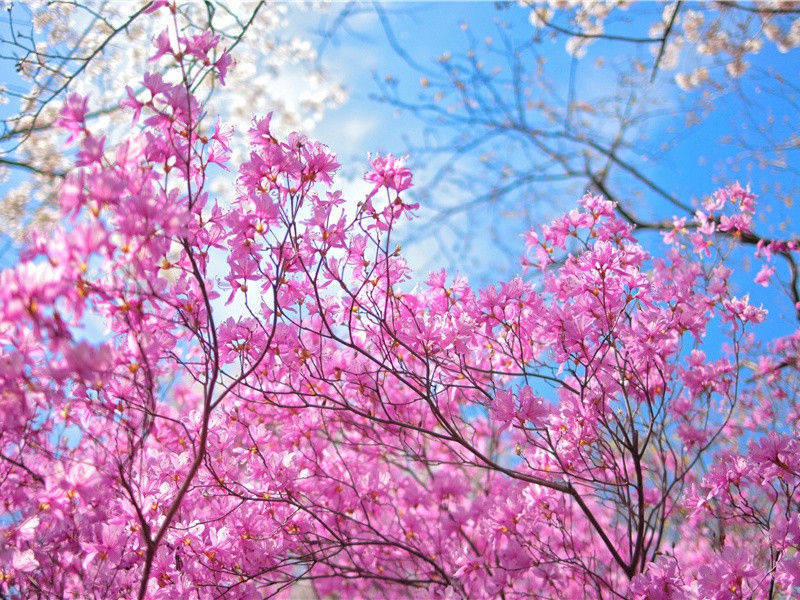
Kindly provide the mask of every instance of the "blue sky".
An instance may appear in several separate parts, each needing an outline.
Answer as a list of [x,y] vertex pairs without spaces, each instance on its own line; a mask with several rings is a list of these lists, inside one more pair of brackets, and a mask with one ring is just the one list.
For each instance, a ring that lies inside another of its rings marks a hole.
[[[799,216],[797,206],[785,204],[782,190],[790,197],[799,184],[790,153],[788,168],[753,168],[754,160],[733,143],[722,143],[726,137],[739,138],[755,148],[764,144],[766,136],[788,138],[797,127],[795,98],[774,83],[776,73],[790,81],[796,81],[800,64],[794,55],[780,53],[768,42],[760,53],[750,58],[752,78],[743,80],[742,90],[731,89],[723,93],[682,92],[673,82],[674,72],[663,72],[645,92],[661,100],[664,115],[650,120],[637,144],[651,158],[645,165],[651,177],[687,204],[694,204],[720,186],[739,181],[759,195],[758,232],[781,237],[791,232],[791,218]],[[343,107],[329,112],[314,134],[339,152],[346,172],[359,173],[365,154],[370,151],[402,153],[410,145],[418,144],[425,127],[416,119],[373,100],[379,89],[375,79],[385,82],[388,74],[410,98],[418,93],[420,73],[392,49],[374,12],[368,12],[349,22],[354,32],[340,34],[336,44],[329,44],[323,58],[347,85],[351,97]],[[497,37],[496,18],[512,21],[516,40],[532,34],[526,11],[517,7],[500,12],[490,3],[389,4],[386,12],[398,44],[419,67],[435,71],[440,54],[465,52],[467,35],[460,26],[466,22],[473,38]],[[613,90],[613,62],[627,60],[635,52],[643,63],[651,65],[654,60],[648,48],[597,42],[576,66],[577,95],[600,96]],[[410,254],[422,269],[444,265],[467,272],[473,279],[487,281],[480,269],[470,273],[470,263],[462,257],[438,253],[428,239]],[[541,51],[547,58],[552,72],[564,74],[555,84],[567,87],[570,62],[562,39],[541,44]],[[742,267],[736,278],[742,292],[749,290],[759,302],[771,300],[762,289],[750,284],[760,264],[748,259],[752,249],[745,249],[738,260]],[[544,219],[575,204],[575,190],[554,187],[539,215]],[[676,212],[674,208],[646,197],[636,208],[646,215],[668,218]],[[523,224],[512,218],[501,227],[507,245],[515,246]],[[448,188],[450,202],[467,201],[474,190]],[[432,164],[415,161],[416,180],[423,184]],[[780,304],[783,313],[779,329],[788,327],[793,309],[788,302]],[[478,241],[472,252],[496,253],[492,244]],[[497,218],[487,210],[473,212],[471,219]],[[607,68],[597,69],[593,63],[600,56],[607,56]],[[656,249],[658,236],[643,234],[647,244]],[[773,121],[765,133],[757,129],[771,117]],[[699,125],[687,126],[695,114],[702,119]],[[779,264],[779,275],[787,277],[783,265]],[[689,53],[683,63],[696,58]],[[509,272],[516,270],[516,264],[509,264]]]
[[[421,71],[438,72],[438,57],[448,52],[456,55],[466,50],[468,37],[498,39],[497,19],[512,23],[509,35],[519,43],[534,34],[525,9],[515,6],[499,12],[491,2],[387,3],[384,10],[395,40],[389,40],[375,11],[367,7],[348,17],[325,47],[321,63],[348,88],[348,102],[327,112],[312,134],[332,147],[340,157],[344,187],[356,195],[364,189],[359,180],[365,170],[368,153],[404,153],[426,136],[426,126],[417,119],[377,101],[381,85],[390,85],[406,98],[419,99]],[[797,126],[795,99],[773,92],[769,76],[760,84],[704,101],[698,93],[682,93],[672,81],[672,73],[661,73],[654,84],[641,91],[661,101],[664,115],[649,121],[636,145],[650,156],[648,174],[689,204],[721,185],[738,180],[761,195],[761,205],[767,208],[758,227],[762,232],[782,236],[781,224],[798,209],[783,204],[775,185],[790,192],[798,186],[797,175],[790,169],[749,169],[735,145],[719,143],[726,136],[741,137],[756,146],[763,140],[757,126],[772,114],[771,133],[787,137]],[[457,228],[428,229],[428,234],[405,246],[411,262],[423,271],[444,266],[465,273],[480,284],[516,273],[518,264],[512,255],[498,252],[497,245],[522,250],[520,236],[531,220],[543,221],[574,204],[581,190],[555,184],[538,192],[535,200],[521,195],[512,200],[519,206],[532,207],[526,219],[501,207],[480,207],[462,216]],[[572,67],[577,96],[594,98],[613,93],[616,67],[636,54],[647,65],[654,60],[648,49],[604,42],[593,45],[585,58],[573,64],[564,49],[564,39],[543,42],[536,50],[546,58],[556,94],[567,95]],[[776,72],[795,82],[799,63],[793,54],[780,54],[769,44],[751,61],[753,71]],[[315,19],[293,19],[293,29],[307,36],[330,26],[344,4],[334,4]],[[425,217],[425,185],[437,166],[436,157],[410,156]],[[436,202],[453,206],[468,201],[476,190],[469,186],[447,185],[434,190]],[[675,210],[647,197],[637,205],[641,212],[668,218]],[[687,127],[686,106],[715,105],[698,126]],[[761,290],[749,284],[758,268],[748,271],[737,274],[740,286],[766,302]],[[12,88],[19,82],[9,61],[0,61],[0,79]],[[653,14],[618,26],[645,29]],[[458,238],[458,231],[472,231],[468,245]],[[603,68],[596,67],[595,60],[602,55],[608,60]],[[645,242],[655,248],[656,236],[644,235]],[[0,108],[2,116],[14,108],[13,103]],[[463,162],[468,170],[475,159],[467,157]],[[18,8],[17,16],[23,19],[23,9]],[[413,237],[413,224],[406,233]],[[397,46],[407,55],[398,55]]]

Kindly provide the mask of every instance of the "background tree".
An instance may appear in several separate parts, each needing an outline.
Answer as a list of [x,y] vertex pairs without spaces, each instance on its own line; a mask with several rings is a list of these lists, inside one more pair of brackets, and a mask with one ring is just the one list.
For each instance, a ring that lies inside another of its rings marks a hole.
[[[407,16],[378,8],[381,21],[405,65],[388,76],[378,75],[379,99],[425,125],[423,136],[409,136],[407,148],[421,167],[422,189],[417,196],[427,210],[426,224],[410,232],[409,243],[436,240],[448,263],[483,275],[512,268],[513,240],[532,224],[563,209],[553,198],[568,198],[592,189],[617,202],[619,214],[642,229],[671,229],[673,215],[692,219],[702,199],[717,186],[739,181],[758,192],[764,211],[757,229],[762,235],[786,240],[793,238],[793,199],[797,189],[796,134],[797,74],[793,67],[800,28],[800,8],[794,2],[638,3],[593,3],[533,2],[522,5],[500,3],[493,28],[479,22],[463,22],[464,47],[447,49],[434,61],[418,52],[401,36]],[[796,264],[778,269],[793,304],[797,299]],[[756,244],[758,236],[746,236],[739,241]]]

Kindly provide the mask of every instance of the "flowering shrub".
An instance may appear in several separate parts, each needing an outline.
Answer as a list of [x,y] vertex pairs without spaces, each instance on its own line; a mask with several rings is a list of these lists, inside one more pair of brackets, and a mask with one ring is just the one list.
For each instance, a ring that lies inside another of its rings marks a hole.
[[[198,60],[213,62],[224,55],[227,62],[198,82],[195,91],[209,111],[221,114],[228,124],[246,129],[253,112],[274,111],[276,130],[298,129],[310,132],[328,109],[341,105],[347,96],[344,88],[321,67],[313,38],[304,37],[299,25],[332,8],[319,3],[306,5],[246,0],[177,0],[167,3],[149,0],[57,2],[38,0],[8,1],[0,3],[3,16],[0,62],[5,73],[0,84],[0,107],[6,108],[0,117],[0,183],[10,186],[0,201],[0,233],[20,241],[31,230],[47,229],[59,215],[57,197],[62,172],[68,170],[72,158],[61,151],[63,138],[55,126],[59,103],[69,91],[92,97],[92,110],[88,118],[93,127],[115,140],[125,133],[130,118],[119,107],[119,92],[128,82],[138,82],[145,67],[169,79],[179,67],[174,60],[158,61],[152,49],[158,50],[158,35],[167,25],[184,33],[212,31],[224,40],[214,51],[198,53]],[[245,136],[232,139],[234,153],[246,150]],[[234,67],[231,53],[222,55],[223,46],[246,58]],[[305,82],[306,86],[291,85],[295,79]],[[194,44],[203,43],[203,37],[198,35]],[[186,58],[192,62],[191,46]]]
[[[289,596],[296,585],[310,585],[319,597],[563,598],[568,597],[703,598],[788,597],[800,590],[798,491],[797,333],[777,341],[772,352],[758,358],[751,350],[754,330],[766,312],[731,290],[731,272],[709,252],[715,228],[745,235],[755,208],[753,196],[737,185],[718,192],[704,207],[705,224],[667,232],[663,258],[648,254],[609,201],[586,195],[578,208],[526,237],[525,267],[539,267],[542,277],[515,278],[479,291],[441,271],[417,285],[391,233],[416,208],[404,198],[413,181],[405,164],[391,156],[375,158],[365,178],[376,187],[354,206],[335,188],[336,159],[326,147],[296,134],[277,140],[266,117],[252,122],[249,159],[239,166],[234,203],[218,204],[205,187],[210,172],[229,166],[230,131],[221,123],[208,127],[203,106],[190,92],[205,69],[225,69],[225,60],[202,60],[217,41],[203,33],[197,37],[161,36],[157,51],[181,64],[188,53],[198,59],[177,84],[147,75],[148,100],[125,99],[140,127],[112,149],[85,125],[86,99],[70,98],[60,121],[78,143],[77,164],[59,193],[65,218],[59,230],[33,240],[15,267],[0,273],[0,401],[0,466],[3,508],[0,586],[6,596],[25,598],[255,598]],[[767,242],[760,251],[798,252],[794,242]]]

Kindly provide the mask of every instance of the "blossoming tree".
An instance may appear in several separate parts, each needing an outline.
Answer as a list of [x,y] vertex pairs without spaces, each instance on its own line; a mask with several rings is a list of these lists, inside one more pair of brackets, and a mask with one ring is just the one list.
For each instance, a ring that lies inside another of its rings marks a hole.
[[[151,0],[129,0],[122,2],[91,0],[64,2],[29,0],[23,3],[5,2],[0,34],[0,66],[19,75],[16,82],[4,74],[0,89],[0,106],[8,102],[14,109],[0,118],[0,185],[10,178],[11,189],[0,204],[0,233],[20,239],[28,229],[45,229],[58,215],[55,193],[70,162],[61,151],[59,131],[54,126],[60,104],[70,92],[93,97],[93,107],[87,118],[92,126],[115,138],[127,126],[127,118],[118,108],[118,91],[129,85],[137,91],[144,68],[173,81],[175,62],[151,62],[152,41],[170,22],[168,16],[148,13]],[[298,23],[308,20],[313,13],[298,4],[289,11],[286,3],[251,0],[182,0],[176,3],[175,19],[184,35],[210,30],[220,37],[217,53],[229,48],[233,58],[246,57],[227,73],[227,86],[221,89],[214,73],[197,82],[196,95],[232,125],[246,128],[252,112],[273,110],[277,129],[311,131],[325,110],[343,103],[345,90],[321,68],[313,42],[298,31]],[[299,87],[297,78],[309,84]]]
[[[415,280],[392,236],[397,224],[416,208],[405,200],[412,173],[392,155],[374,158],[366,177],[374,189],[364,198],[347,200],[335,186],[337,161],[327,148],[297,134],[280,141],[270,130],[270,117],[255,119],[249,133],[251,153],[230,178],[236,201],[218,203],[207,188],[208,178],[229,168],[230,129],[209,117],[191,90],[210,68],[225,79],[226,55],[210,60],[217,38],[208,33],[185,37],[176,31],[157,48],[182,70],[177,85],[146,74],[147,99],[131,94],[123,101],[137,125],[126,139],[113,146],[86,125],[87,99],[71,95],[59,120],[77,146],[76,163],[59,192],[64,218],[58,230],[34,239],[15,266],[0,273],[0,419],[0,496],[3,504],[0,589],[6,598],[288,598],[300,585],[317,597],[565,598],[787,598],[800,590],[800,546],[797,378],[799,333],[787,335],[759,353],[752,336],[766,312],[732,291],[731,272],[713,251],[713,232],[751,236],[754,196],[735,184],[709,196],[695,226],[679,220],[664,239],[664,256],[648,255],[610,201],[586,195],[576,209],[527,235],[521,276],[478,291],[443,272]],[[798,240],[764,240],[758,247],[769,286],[772,255],[799,252]]]

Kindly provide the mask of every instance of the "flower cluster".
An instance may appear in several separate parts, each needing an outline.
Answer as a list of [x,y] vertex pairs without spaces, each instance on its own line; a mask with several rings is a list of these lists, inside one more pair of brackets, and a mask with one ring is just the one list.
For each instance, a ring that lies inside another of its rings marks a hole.
[[[419,281],[390,239],[398,219],[414,210],[403,198],[412,173],[392,155],[374,159],[367,177],[376,187],[354,203],[335,188],[338,162],[327,147],[296,133],[280,139],[268,117],[252,121],[249,156],[237,167],[233,202],[222,202],[208,190],[209,172],[231,168],[229,127],[205,125],[205,106],[191,93],[202,69],[174,84],[149,74],[142,83],[150,96],[125,99],[137,124],[123,141],[109,146],[85,124],[86,100],[71,97],[61,119],[78,143],[77,162],[59,193],[64,216],[57,232],[35,239],[16,265],[0,273],[0,497],[3,507],[0,588],[6,597],[200,598],[288,596],[309,587],[318,597],[551,598],[624,595],[643,598],[742,597],[777,589],[788,596],[798,591],[797,455],[797,334],[781,339],[765,358],[749,352],[752,331],[764,317],[764,311],[730,292],[730,269],[677,243],[708,225],[747,232],[753,196],[734,186],[709,200],[708,215],[732,204],[739,219],[724,226],[720,217],[675,235],[661,258],[646,252],[610,201],[589,194],[568,214],[527,235],[526,263],[541,266],[541,277],[519,277],[480,289],[441,271]],[[173,32],[157,43],[158,52],[178,62],[208,55],[214,36],[182,37]],[[222,73],[228,62],[218,59],[203,66]],[[754,413],[769,398],[769,411]]]

